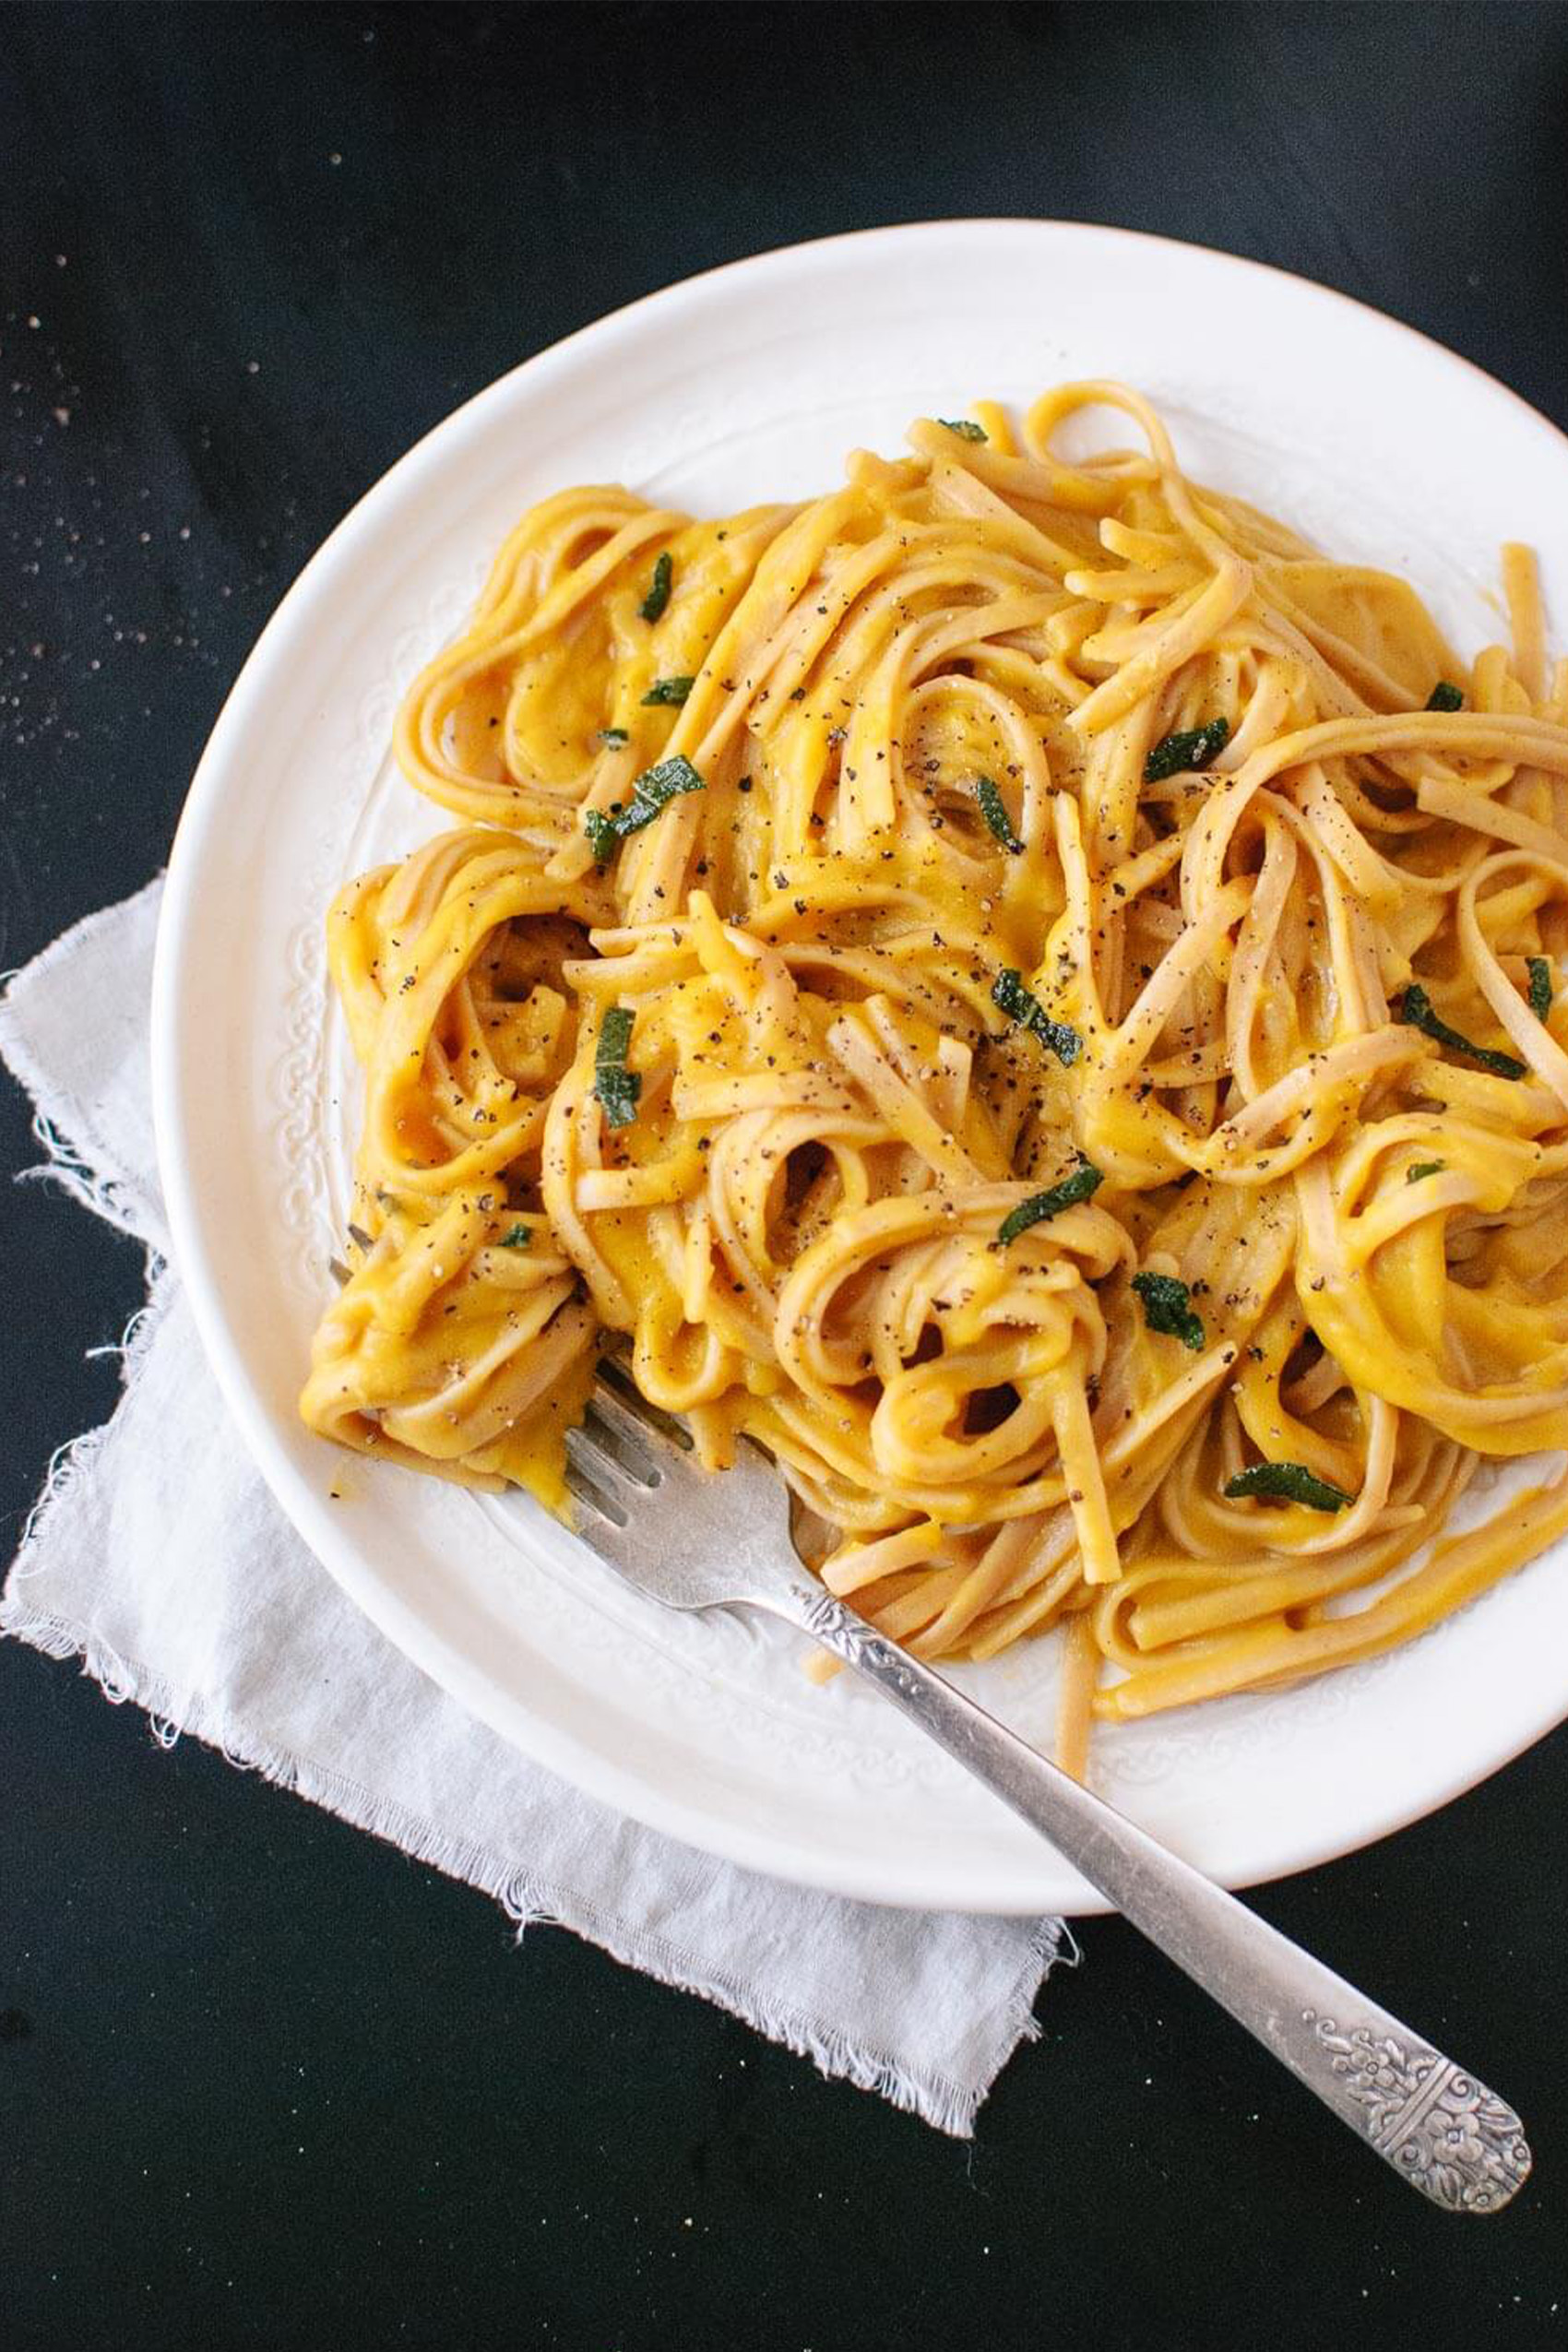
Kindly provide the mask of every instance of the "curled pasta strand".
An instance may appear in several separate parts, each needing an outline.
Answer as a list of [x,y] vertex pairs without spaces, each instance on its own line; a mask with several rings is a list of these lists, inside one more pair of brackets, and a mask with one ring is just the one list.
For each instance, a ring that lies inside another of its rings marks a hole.
[[[1139,392],[1092,380],[1049,389],[1016,424],[991,401],[953,423],[919,420],[898,460],[858,451],[828,495],[704,522],[601,484],[545,498],[506,539],[469,623],[410,688],[394,735],[402,772],[455,827],[341,890],[327,919],[331,968],[366,1099],[337,1293],[325,1307],[301,1408],[310,1426],[362,1454],[483,1486],[519,1482],[564,1510],[563,1445],[612,1334],[648,1397],[689,1417],[699,1461],[720,1475],[742,1435],[767,1448],[814,1522],[824,1580],[924,1657],[984,1658],[1053,1626],[1063,1633],[1059,1752],[1082,1770],[1090,1726],[1314,1673],[1412,1636],[1568,1526],[1568,1490],[1552,1475],[1464,1536],[1447,1522],[1490,1463],[1568,1443],[1568,661],[1549,662],[1538,577],[1527,550],[1503,552],[1510,639],[1463,661],[1404,580],[1332,559],[1246,503],[1185,477],[1166,423]],[[1075,453],[1106,410],[1133,444]]]

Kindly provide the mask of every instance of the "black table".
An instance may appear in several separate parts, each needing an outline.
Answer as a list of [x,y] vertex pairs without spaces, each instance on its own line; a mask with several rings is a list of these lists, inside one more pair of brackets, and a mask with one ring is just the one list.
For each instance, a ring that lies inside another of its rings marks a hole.
[[[1014,2061],[967,2150],[553,1931],[531,1931],[520,1954],[493,1906],[186,1742],[161,1753],[141,1716],[18,1645],[0,1646],[0,2341],[28,2348],[558,2345],[585,2352],[927,2346],[1568,2343],[1568,2051],[1561,1997],[1568,1740],[1561,1734],[1424,1826],[1260,1895],[1260,1907],[1518,2100],[1538,2152],[1536,2184],[1506,2216],[1464,2224],[1425,2210],[1120,1923],[1089,1926],[1084,1969],[1048,1987],[1041,2045]],[[1432,332],[1568,424],[1568,13],[1559,7],[945,7],[11,9],[0,22],[0,238],[6,431],[0,617],[0,968],[158,869],[207,729],[262,621],[317,540],[391,460],[455,403],[533,350],[646,290],[766,245],[896,219],[1022,212],[1114,221],[1229,247],[1333,283]],[[138,1254],[48,1187],[7,1190],[0,1229],[4,1533],[15,1538],[53,1447],[112,1408],[113,1341],[140,1296]],[[0,1150],[12,1170],[38,1159],[19,1096],[0,1087]]]

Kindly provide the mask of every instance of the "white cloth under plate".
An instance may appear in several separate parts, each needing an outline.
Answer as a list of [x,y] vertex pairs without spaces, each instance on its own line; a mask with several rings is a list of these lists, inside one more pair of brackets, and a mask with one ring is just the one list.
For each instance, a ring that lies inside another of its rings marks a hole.
[[1034,2037],[1033,2002],[1065,1940],[1062,1923],[900,1912],[799,1889],[719,1861],[613,1814],[515,1751],[461,1710],[362,1618],[308,1551],[272,1499],[227,1418],[168,1253],[151,1129],[148,1038],[151,957],[160,885],[79,924],[12,980],[0,1004],[0,1053],[34,1099],[49,1171],[88,1207],[148,1245],[149,1297],[125,1347],[124,1395],[112,1420],[70,1446],[54,1466],[0,1601],[0,1630],[60,1657],[80,1657],[110,1697],[145,1706],[164,1742],[184,1731],[498,1899],[517,1924],[561,1923],[659,1980],[703,1994],[770,2037],[954,2133],[968,2134],[980,2102],[1017,2042]]

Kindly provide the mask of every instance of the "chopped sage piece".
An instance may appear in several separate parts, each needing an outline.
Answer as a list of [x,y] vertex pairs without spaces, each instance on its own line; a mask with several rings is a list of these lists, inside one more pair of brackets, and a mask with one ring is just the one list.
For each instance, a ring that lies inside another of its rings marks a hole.
[[1191,1350],[1201,1351],[1206,1344],[1205,1327],[1199,1315],[1192,1309],[1190,1287],[1176,1277],[1147,1271],[1133,1276],[1131,1287],[1143,1300],[1146,1325],[1152,1332],[1175,1336]]
[[668,605],[671,588],[672,562],[670,552],[665,550],[657,558],[648,589],[639,608],[640,617],[650,623],[659,621]]
[[606,864],[613,854],[621,837],[615,819],[602,811],[589,808],[584,812],[584,829],[593,849],[596,859],[600,865]]
[[1023,981],[1016,968],[1004,968],[993,986],[992,1000],[1009,1018],[1032,1031],[1065,1067],[1076,1061],[1082,1050],[1082,1038],[1071,1026],[1052,1020]]
[[1349,1504],[1351,1497],[1318,1477],[1300,1463],[1265,1461],[1251,1466],[1229,1481],[1222,1491],[1228,1500],[1259,1496],[1293,1502],[1321,1512],[1335,1513]]
[[1072,1173],[1052,1187],[1027,1198],[1007,1216],[997,1231],[997,1245],[1005,1247],[1033,1225],[1053,1218],[1068,1208],[1089,1199],[1103,1182],[1102,1171],[1085,1159]]
[[1553,992],[1550,966],[1547,959],[1536,956],[1526,958],[1528,977],[1527,1002],[1530,1010],[1538,1020],[1544,1022],[1550,1013]]
[[614,821],[623,837],[649,825],[672,798],[703,790],[706,785],[701,775],[685,756],[676,754],[645,771],[634,780],[632,802]]
[[621,840],[650,825],[672,798],[705,790],[705,779],[685,756],[676,754],[648,768],[635,779],[629,803],[615,803],[610,813],[589,809],[584,812],[584,827],[600,864],[607,862]]
[[601,1105],[607,1125],[614,1130],[634,1122],[641,1088],[641,1075],[627,1069],[626,1059],[635,1016],[630,1008],[617,1006],[607,1009],[602,1019],[596,1048],[594,1092]]
[[1021,851],[1024,845],[1014,830],[1002,792],[995,780],[988,776],[980,776],[975,784],[976,795],[981,813],[990,830],[1003,846],[1014,852]]
[[1405,989],[1398,1018],[1438,1042],[1470,1058],[1492,1075],[1515,1081],[1526,1075],[1527,1064],[1509,1054],[1476,1044],[1443,1020],[1435,1012],[1423,987],[1413,982]]
[[1222,716],[1195,730],[1171,731],[1154,744],[1146,759],[1144,773],[1145,782],[1161,781],[1176,774],[1207,767],[1225,747],[1230,734],[1229,721]]

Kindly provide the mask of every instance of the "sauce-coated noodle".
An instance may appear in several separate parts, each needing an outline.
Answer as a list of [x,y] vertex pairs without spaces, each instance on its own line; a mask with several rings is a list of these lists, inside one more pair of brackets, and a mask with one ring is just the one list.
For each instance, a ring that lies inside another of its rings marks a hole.
[[[311,1426],[356,1448],[469,1481],[519,1481],[563,1505],[563,1431],[585,1403],[602,1333],[624,1334],[645,1395],[687,1418],[712,1467],[749,1432],[826,1528],[825,1581],[921,1655],[981,1657],[1070,1619],[1061,1752],[1079,1764],[1088,1716],[1129,1717],[1361,1658],[1431,1625],[1568,1526],[1556,1469],[1478,1532],[1443,1532],[1481,1462],[1568,1443],[1568,666],[1549,670],[1532,560],[1505,552],[1513,643],[1464,664],[1402,580],[1327,560],[1275,520],[1182,477],[1160,419],[1133,392],[1093,382],[1050,391],[1014,432],[999,410],[914,426],[903,461],[856,453],[837,493],[702,524],[607,487],[550,497],[513,531],[466,633],[415,682],[396,731],[403,772],[464,827],[347,886],[330,914],[331,963],[368,1085],[347,1284],[324,1316],[302,1406]],[[1071,463],[1057,449],[1063,421],[1088,406],[1122,410],[1138,445]]]

